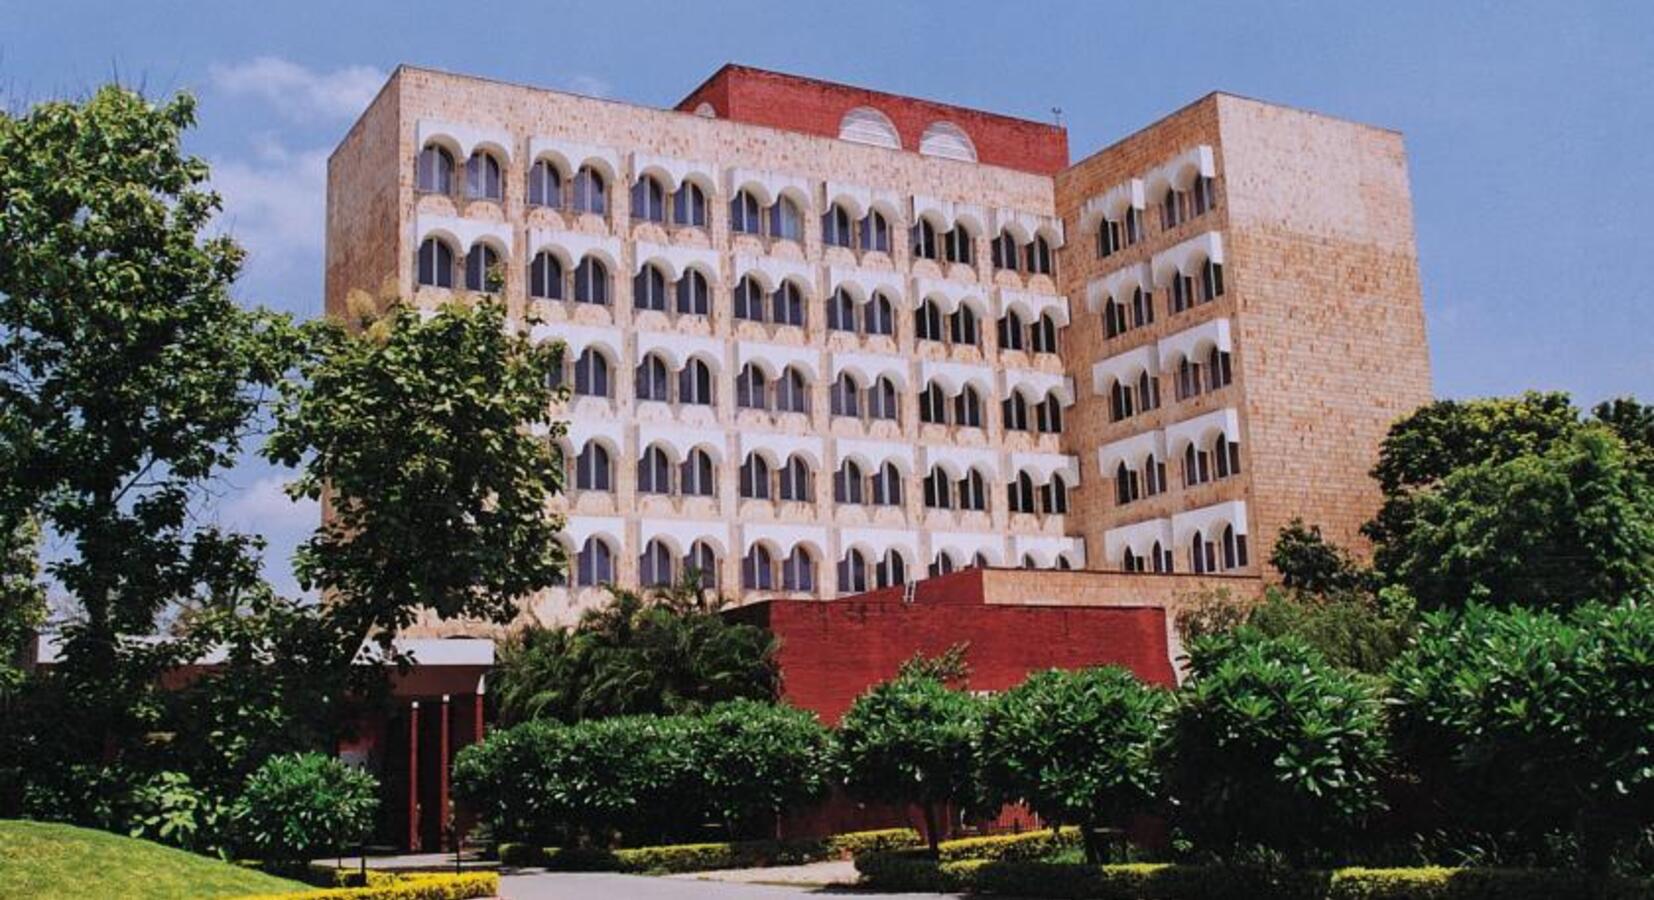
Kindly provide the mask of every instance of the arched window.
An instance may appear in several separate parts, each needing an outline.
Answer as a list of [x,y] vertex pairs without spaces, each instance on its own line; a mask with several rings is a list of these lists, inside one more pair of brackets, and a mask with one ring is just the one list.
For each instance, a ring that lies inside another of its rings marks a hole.
[[889,223],[883,215],[875,210],[870,210],[859,222],[858,233],[858,242],[861,250],[866,251],[890,252],[891,246]]
[[454,258],[452,249],[443,241],[431,236],[421,243],[417,260],[416,282],[422,286],[445,288],[452,288],[454,280]]
[[1116,380],[1110,388],[1110,413],[1111,421],[1117,422],[1132,416],[1135,412],[1131,388],[1124,381]]
[[1046,396],[1037,406],[1037,429],[1040,433],[1055,434],[1062,432],[1062,412],[1061,399],[1054,390]]
[[737,395],[737,407],[763,410],[768,408],[768,389],[767,378],[761,369],[753,363],[747,363],[737,375],[736,387]]
[[1129,573],[1145,572],[1145,562],[1141,557],[1137,556],[1131,548],[1127,547],[1123,552],[1122,563],[1122,571]]
[[958,505],[961,510],[970,511],[986,511],[987,505],[986,480],[980,471],[973,468],[968,471],[958,484]]
[[977,162],[977,154],[970,138],[962,128],[952,122],[938,121],[929,125],[921,136],[918,153],[925,155],[970,162]]
[[1053,474],[1049,482],[1041,487],[1042,503],[1042,512],[1053,515],[1065,515],[1068,511],[1068,492],[1065,480],[1058,474]]
[[760,454],[754,453],[748,455],[740,470],[740,483],[739,488],[741,498],[770,500],[770,468],[768,463]]
[[1019,314],[1012,309],[999,319],[997,336],[1000,349],[1005,350],[1020,351],[1024,349],[1024,338],[1025,326]]
[[1029,420],[1027,404],[1020,391],[1013,389],[1010,395],[1002,404],[1002,416],[1004,428],[1008,431],[1027,431],[1029,427]]
[[719,560],[715,549],[710,543],[698,540],[692,544],[683,561],[684,571],[692,576],[702,590],[716,590],[719,582]]
[[772,590],[774,586],[774,570],[773,557],[769,550],[761,544],[754,544],[749,550],[742,563],[742,585],[745,590]]
[[710,296],[707,278],[697,269],[690,269],[685,271],[676,283],[676,309],[679,315],[692,315],[707,316],[710,311]]
[[739,280],[733,291],[733,315],[738,319],[760,322],[765,320],[764,298],[766,293],[755,277],[748,275]]
[[854,300],[845,288],[838,288],[830,297],[827,304],[827,326],[830,331],[856,332],[856,305]]
[[673,581],[673,555],[665,543],[657,538],[648,542],[639,559],[640,581],[644,587],[668,587]]
[[582,259],[575,269],[574,297],[576,302],[604,305],[609,304],[609,279],[607,267],[601,260],[593,256],[587,256]]
[[899,150],[901,145],[899,137],[891,121],[882,113],[871,107],[856,107],[847,112],[841,120],[838,137],[842,140]]
[[1208,355],[1207,376],[1209,390],[1216,390],[1232,383],[1232,361],[1230,353],[1213,347]]
[[1132,307],[1133,327],[1142,327],[1153,323],[1155,318],[1152,294],[1139,287],[1133,289]]
[[957,224],[947,233],[945,243],[945,255],[948,262],[969,265],[973,264],[974,258],[973,248],[974,238],[965,225]]
[[685,180],[674,193],[672,199],[673,221],[675,225],[705,228],[707,223],[707,202],[705,194],[699,185]]
[[1041,235],[1036,235],[1034,239],[1026,248],[1026,268],[1030,274],[1051,275],[1051,252],[1049,242]]
[[875,575],[877,588],[882,588],[898,586],[906,583],[905,561],[901,554],[893,548],[888,550],[877,566]]
[[920,418],[922,422],[934,424],[946,424],[946,398],[940,385],[934,381],[928,383],[920,395]]
[[1205,574],[1217,571],[1215,548],[1212,542],[1206,540],[1198,532],[1192,536],[1190,547],[1191,567],[1194,574]]
[[452,180],[454,161],[452,154],[445,148],[433,144],[425,147],[419,154],[416,169],[416,189],[421,192],[445,194],[452,194]]
[[864,490],[864,477],[860,465],[853,460],[845,460],[835,474],[834,483],[834,499],[836,503],[859,505],[865,503]]
[[678,382],[678,403],[685,404],[711,406],[715,404],[715,400],[711,370],[709,365],[701,359],[690,359],[679,373]]
[[1019,255],[1015,236],[1008,230],[1002,230],[991,242],[991,260],[993,268],[997,270],[1017,270]]
[[852,221],[848,212],[842,205],[835,203],[822,217],[822,241],[827,245],[848,248],[853,245]]
[[664,223],[666,215],[666,193],[660,182],[650,175],[644,175],[635,182],[631,191],[631,217],[635,220]]
[[1008,486],[1008,493],[1009,505],[1012,512],[1027,513],[1033,514],[1038,511],[1035,485],[1030,474],[1026,472],[1019,472],[1015,478]]
[[579,396],[610,397],[610,376],[608,359],[599,351],[588,346],[576,360],[574,393]]
[[895,327],[895,315],[893,302],[884,293],[876,293],[866,307],[864,321],[864,329],[868,335],[893,335]]
[[954,425],[961,427],[981,428],[983,424],[983,414],[980,396],[974,386],[966,385],[954,399]]
[[1161,205],[1162,223],[1164,228],[1169,229],[1176,227],[1183,221],[1182,206],[1178,192],[1172,188],[1168,187],[1163,197]]
[[1037,353],[1059,353],[1058,342],[1058,327],[1054,316],[1047,313],[1040,316],[1031,331],[1031,346],[1033,351]]
[[810,399],[808,382],[803,372],[790,366],[777,381],[776,390],[776,406],[779,411],[785,412],[808,413],[810,409]]
[[1185,488],[1207,483],[1212,480],[1210,457],[1208,452],[1197,447],[1193,441],[1185,448],[1183,467]]
[[466,167],[466,196],[472,199],[486,199],[498,201],[503,199],[503,189],[500,163],[496,158],[485,151],[478,150],[468,159]]
[[770,236],[775,239],[782,239],[803,242],[803,218],[798,206],[790,197],[782,196],[770,207]]
[[867,591],[869,587],[868,578],[868,567],[865,555],[859,549],[851,548],[838,564],[837,579],[839,593],[857,593]]
[[497,273],[499,262],[498,254],[490,245],[480,243],[473,246],[467,254],[465,286],[467,290],[475,292],[492,292],[496,287],[491,282]]
[[788,280],[782,280],[772,296],[773,313],[772,320],[778,324],[801,327],[805,325],[804,305],[801,291],[797,284]]
[[1037,568],[1037,562],[1031,554],[1024,554],[1021,560],[1021,568],[1025,570],[1032,570]]
[[526,192],[529,205],[559,208],[563,205],[562,188],[562,175],[553,163],[543,159],[534,163],[529,172]]
[[637,399],[646,401],[669,402],[669,373],[665,362],[656,354],[647,354],[639,363],[635,372],[635,395]]
[[982,569],[989,568],[989,561],[984,552],[978,551],[973,556],[972,567]]
[[594,536],[587,539],[579,552],[577,560],[577,585],[582,586],[594,586],[614,581],[613,550],[604,539]]
[[1223,266],[1208,259],[1203,265],[1201,277],[1202,301],[1213,301],[1224,293]]
[[874,505],[899,506],[903,503],[902,478],[900,471],[894,463],[886,462],[880,466],[871,479],[870,499]]
[[666,281],[664,273],[654,265],[645,264],[634,277],[633,287],[634,307],[639,310],[666,311]]
[[915,258],[934,260],[939,258],[938,244],[935,227],[929,220],[921,218],[912,226],[911,233],[912,253]]
[[550,300],[562,300],[564,296],[563,277],[563,267],[561,261],[549,251],[541,251],[531,260],[529,274],[529,288],[531,297]]
[[956,345],[978,346],[979,342],[978,318],[974,310],[969,306],[962,304],[949,317],[951,342]]
[[1214,441],[1211,452],[1214,462],[1216,477],[1220,479],[1239,474],[1240,469],[1239,452],[1239,444],[1228,440],[1225,436],[1220,434]]
[[1115,476],[1116,500],[1117,505],[1126,505],[1138,499],[1138,475],[1122,462],[1117,465]]
[[743,189],[737,192],[731,200],[730,209],[730,228],[732,232],[757,235],[761,233],[762,225],[761,208],[755,196],[749,191]]
[[1222,536],[1223,556],[1223,569],[1230,570],[1243,567],[1247,565],[1246,535],[1237,535],[1233,525],[1226,525]]
[[955,571],[955,564],[950,554],[945,551],[939,551],[929,566],[928,573],[930,577],[936,577],[942,575],[950,574]]
[[1063,554],[1058,554],[1056,558],[1056,569],[1064,571],[1072,570],[1073,566],[1067,555]]
[[927,508],[938,509],[950,509],[952,505],[952,490],[951,481],[944,470],[939,466],[934,466],[926,476],[923,487],[924,495],[924,504]]
[[1098,236],[1097,253],[1099,258],[1107,258],[1122,249],[1122,222],[1104,217],[1100,224]]
[[880,376],[869,391],[869,417],[876,420],[887,420],[894,421],[899,419],[899,394],[894,381],[887,376]]
[[642,494],[671,494],[671,464],[664,449],[658,446],[650,446],[638,460],[637,467],[638,489]]
[[860,406],[861,390],[854,377],[849,372],[842,372],[834,382],[831,392],[831,414],[835,416],[859,418],[861,414]]
[[696,448],[691,451],[680,466],[680,493],[686,496],[714,497],[716,486],[716,469],[710,454],[705,449]]
[[1215,207],[1215,178],[1205,175],[1197,175],[1190,187],[1190,194],[1193,216],[1201,215]]
[[1105,336],[1109,338],[1117,337],[1129,329],[1125,306],[1117,302],[1111,297],[1106,303],[1104,312],[1105,328]]
[[608,492],[612,490],[611,458],[607,449],[596,441],[588,441],[583,447],[576,459],[576,488],[582,490]]
[[1188,309],[1194,305],[1193,283],[1191,277],[1175,271],[1171,278],[1172,300],[1172,308],[1174,313],[1179,313]]
[[925,300],[915,312],[915,325],[916,337],[921,340],[941,341],[944,337],[941,325],[942,317],[939,306],[933,300]]
[[779,488],[779,500],[795,502],[814,502],[813,473],[808,462],[803,456],[795,454],[789,458],[778,474]]
[[782,571],[782,590],[794,592],[812,592],[816,590],[816,565],[810,553],[802,546],[796,546],[783,562]]
[[1146,496],[1154,496],[1167,490],[1168,486],[1165,462],[1150,454],[1145,460],[1143,471],[1143,479]]
[[1163,549],[1160,542],[1156,540],[1151,549],[1151,558],[1152,570],[1157,573],[1169,573],[1173,571],[1173,563],[1170,551]]
[[607,186],[603,175],[591,166],[582,166],[576,174],[573,187],[573,207],[575,211],[603,215],[607,210]]

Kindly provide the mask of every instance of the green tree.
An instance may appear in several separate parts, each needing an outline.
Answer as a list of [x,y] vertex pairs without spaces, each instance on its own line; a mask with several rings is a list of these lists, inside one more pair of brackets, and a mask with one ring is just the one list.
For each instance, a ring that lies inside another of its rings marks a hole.
[[75,607],[63,631],[63,654],[49,759],[116,757],[152,724],[154,675],[195,649],[178,642],[136,643],[126,638],[153,633],[161,611],[184,603],[234,605],[249,586],[245,558],[258,550],[258,542],[195,525],[190,512],[204,482],[237,460],[244,435],[266,392],[287,369],[296,345],[286,319],[237,305],[230,292],[244,253],[230,238],[203,236],[221,203],[207,185],[208,166],[180,149],[184,132],[194,124],[195,103],[185,94],[158,105],[125,88],[110,85],[81,103],[45,102],[19,116],[0,115],[0,486],[0,522],[12,527],[30,517],[65,548],[46,568]]
[[254,858],[279,867],[299,866],[313,857],[332,854],[360,845],[371,831],[378,805],[378,785],[373,776],[334,757],[318,753],[303,753],[271,757],[250,776],[230,815],[240,848]]
[[13,525],[0,525],[0,714],[4,713],[7,705],[23,683],[27,662],[23,657],[29,647],[30,640],[45,620],[46,609],[45,592],[40,582],[37,556],[40,538],[38,529],[30,519],[25,519]]
[[1592,409],[1592,418],[1612,430],[1625,444],[1638,468],[1647,479],[1654,484],[1654,406],[1643,404],[1630,397],[1622,397],[1600,403]]
[[1181,689],[1168,729],[1163,768],[1174,803],[1174,822],[1206,853],[1225,856],[1262,846],[1304,862],[1347,848],[1384,805],[1379,784],[1388,759],[1379,694],[1371,681],[1335,668],[1298,637],[1267,637],[1250,626],[1197,639],[1190,648],[1190,676]]
[[561,350],[508,327],[503,305],[483,299],[445,304],[428,317],[401,303],[352,323],[321,321],[309,327],[310,351],[299,366],[299,378],[283,385],[280,407],[266,453],[274,461],[300,470],[290,494],[326,502],[332,514],[295,554],[294,567],[302,585],[322,591],[340,631],[362,640],[374,635],[385,645],[424,608],[444,618],[466,617],[502,623],[515,619],[521,598],[556,583],[564,567],[556,518],[546,511],[549,498],[560,487],[560,470],[552,443],[534,429],[552,430],[550,411]]
[[1369,588],[1370,574],[1346,550],[1324,539],[1318,526],[1306,526],[1302,519],[1294,518],[1278,535],[1269,561],[1281,574],[1285,587],[1315,594],[1347,593]]
[[987,703],[980,749],[983,782],[990,795],[1005,802],[1024,802],[1051,823],[1078,823],[1084,829],[1087,858],[1094,863],[1103,861],[1095,831],[1108,826],[1124,827],[1134,815],[1152,810],[1160,797],[1160,779],[1155,757],[1172,699],[1170,692],[1144,683],[1119,666],[1072,671],[1050,670],[1039,672]]
[[951,689],[934,677],[908,676],[881,683],[858,697],[842,719],[836,733],[836,756],[850,794],[869,801],[916,804],[922,809],[930,848],[935,853],[941,836],[943,807],[970,803],[978,799],[975,759],[981,729],[981,704],[968,693]]
[[[1629,603],[1611,608],[1591,604],[1566,614],[1471,605],[1458,614],[1438,613],[1427,616],[1416,642],[1390,669],[1396,744],[1447,822],[1527,852],[1542,852],[1551,833],[1573,833],[1589,867],[1604,869],[1616,849],[1625,849],[1654,818],[1654,769],[1649,760],[1654,741],[1654,607]],[[1575,862],[1549,858],[1548,864]]]
[[758,834],[764,826],[773,837],[776,818],[786,810],[800,808],[823,797],[831,764],[828,732],[813,713],[794,707],[748,700],[739,700],[718,704],[696,719],[692,731],[698,780],[704,785],[703,811],[711,819],[723,823],[732,838]]
[[550,716],[567,721],[616,715],[695,713],[729,699],[774,700],[779,693],[776,638],[764,629],[728,620],[720,612],[724,600],[706,597],[687,580],[677,586],[646,593],[611,587],[607,603],[586,611],[574,628],[524,627],[502,645],[494,685],[502,720],[508,723]]

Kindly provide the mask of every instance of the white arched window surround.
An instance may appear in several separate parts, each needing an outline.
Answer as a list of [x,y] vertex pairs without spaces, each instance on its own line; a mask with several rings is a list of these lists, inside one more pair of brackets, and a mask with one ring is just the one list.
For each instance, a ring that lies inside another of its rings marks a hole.
[[873,107],[863,106],[850,109],[841,119],[838,136],[841,140],[898,150],[902,146],[896,128],[887,116]]
[[918,152],[923,155],[975,163],[978,159],[976,149],[969,136],[962,127],[950,121],[938,120],[926,127],[920,139]]

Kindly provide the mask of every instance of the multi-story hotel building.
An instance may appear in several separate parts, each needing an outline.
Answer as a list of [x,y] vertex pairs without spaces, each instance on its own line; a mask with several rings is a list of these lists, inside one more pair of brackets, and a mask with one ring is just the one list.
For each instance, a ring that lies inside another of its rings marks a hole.
[[604,583],[655,584],[693,567],[731,596],[833,597],[972,566],[1258,575],[1272,535],[1296,515],[1351,545],[1379,500],[1367,473],[1387,425],[1431,396],[1403,143],[1396,133],[1224,94],[1212,94],[1074,165],[1061,127],[749,68],[727,65],[670,110],[401,66],[329,160],[326,295],[330,313],[354,290],[385,290],[427,306],[468,291],[493,291],[539,337],[564,341],[570,398],[564,410],[570,584],[532,601],[541,619],[566,619]]

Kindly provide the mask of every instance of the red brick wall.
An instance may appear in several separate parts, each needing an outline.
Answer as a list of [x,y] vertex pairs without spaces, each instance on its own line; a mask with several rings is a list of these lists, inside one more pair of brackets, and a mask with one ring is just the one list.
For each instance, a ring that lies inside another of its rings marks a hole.
[[727,64],[677,105],[680,111],[694,111],[702,102],[709,103],[721,118],[836,138],[843,114],[861,105],[876,108],[893,122],[905,150],[916,151],[923,131],[936,120],[948,120],[968,133],[981,163],[1051,176],[1068,166],[1067,134],[1061,127],[959,107],[796,76]]
[[902,663],[919,653],[935,655],[960,642],[969,642],[970,689],[993,691],[1009,689],[1034,671],[1049,668],[1075,668],[1112,663],[1126,666],[1146,681],[1169,686],[1176,682],[1168,653],[1164,610],[1156,606],[1020,606],[983,603],[983,571],[974,569],[920,582],[914,603],[904,603],[899,587],[832,601],[766,601],[731,610],[731,615],[768,628],[779,638],[784,700],[817,713],[828,723],[836,722],[865,688],[892,677]]

